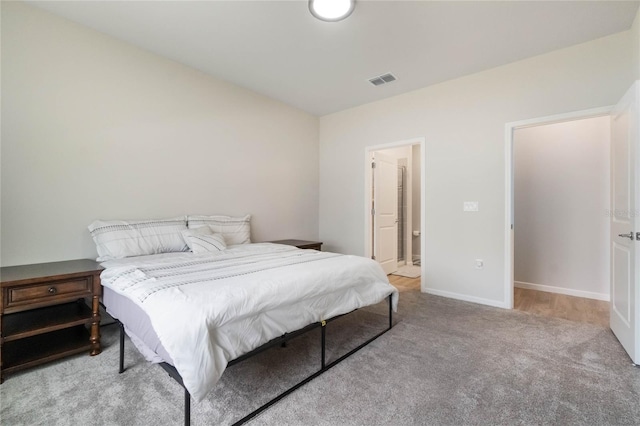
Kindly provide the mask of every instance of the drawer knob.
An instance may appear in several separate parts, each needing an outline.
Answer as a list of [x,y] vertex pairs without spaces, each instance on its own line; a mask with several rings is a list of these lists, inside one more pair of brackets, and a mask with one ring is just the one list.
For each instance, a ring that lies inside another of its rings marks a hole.
[[54,287],[50,287],[49,286],[48,291],[51,294],[55,294],[57,291],[58,290]]

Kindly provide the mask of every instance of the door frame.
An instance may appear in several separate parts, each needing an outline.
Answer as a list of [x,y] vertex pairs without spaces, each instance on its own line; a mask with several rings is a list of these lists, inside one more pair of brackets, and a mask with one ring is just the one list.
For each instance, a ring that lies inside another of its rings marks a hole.
[[513,227],[514,221],[514,201],[513,188],[514,184],[513,161],[513,154],[514,132],[519,129],[597,117],[611,115],[614,105],[541,117],[506,123],[505,126],[505,232],[504,241],[505,247],[504,262],[505,266],[504,275],[504,296],[503,307],[509,309],[513,309],[514,302],[513,298],[514,290],[514,231]]
[[371,156],[373,152],[388,149],[416,145],[420,145],[420,180],[421,186],[420,209],[421,214],[420,227],[421,273],[421,288],[424,292],[425,284],[425,264],[424,260],[425,250],[425,201],[426,175],[425,171],[426,155],[425,149],[426,141],[425,137],[416,137],[409,139],[365,147],[364,160],[364,228],[364,253],[365,257],[371,258],[372,254],[371,228],[372,230],[371,209],[372,199],[371,194],[372,190],[371,167]]

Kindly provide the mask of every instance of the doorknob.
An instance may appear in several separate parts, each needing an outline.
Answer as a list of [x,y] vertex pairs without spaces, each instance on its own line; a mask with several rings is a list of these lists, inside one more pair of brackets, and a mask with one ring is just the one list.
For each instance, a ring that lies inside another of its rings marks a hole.
[[628,233],[630,234],[618,234],[619,237],[628,238],[632,240],[634,239],[634,237],[633,232]]

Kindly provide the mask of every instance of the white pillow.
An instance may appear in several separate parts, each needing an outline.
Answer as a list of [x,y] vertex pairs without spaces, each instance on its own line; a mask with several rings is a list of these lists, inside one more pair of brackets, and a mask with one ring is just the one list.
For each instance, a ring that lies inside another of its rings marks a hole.
[[223,235],[212,232],[214,231],[208,226],[204,226],[199,228],[183,230],[182,235],[190,249],[195,253],[224,251],[226,248],[226,243]]
[[227,245],[247,244],[251,242],[250,237],[250,221],[251,215],[247,215],[243,217],[217,216],[204,216],[192,215],[187,218],[189,229],[196,229],[206,225],[210,226],[212,231],[223,235]]
[[187,229],[186,217],[182,216],[166,219],[129,221],[125,220],[113,220],[107,221],[97,220],[90,224],[88,228],[96,245],[99,256],[96,261],[103,261],[128,257],[161,253],[186,251],[188,248],[180,232]]

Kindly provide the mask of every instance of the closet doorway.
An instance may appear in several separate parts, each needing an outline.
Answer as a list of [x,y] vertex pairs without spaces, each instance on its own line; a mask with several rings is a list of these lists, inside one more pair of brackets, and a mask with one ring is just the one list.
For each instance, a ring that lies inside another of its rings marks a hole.
[[513,131],[513,219],[514,233],[513,284],[514,308],[542,315],[607,326],[609,322],[609,218],[607,214],[610,202],[610,116],[604,115],[519,128]]
[[419,278],[423,275],[421,257],[423,251],[423,198],[422,193],[424,174],[424,139],[417,139],[384,145],[368,147],[366,151],[365,202],[365,254],[380,263],[385,273],[394,275],[394,279],[401,285],[418,287],[421,282]]

